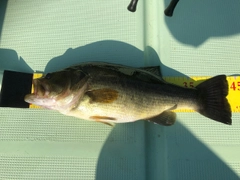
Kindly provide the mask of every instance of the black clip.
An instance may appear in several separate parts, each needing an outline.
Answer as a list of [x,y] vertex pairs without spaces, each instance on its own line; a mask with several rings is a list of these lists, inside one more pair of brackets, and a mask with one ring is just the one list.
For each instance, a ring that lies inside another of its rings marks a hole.
[[[176,6],[179,1],[180,0],[171,0],[171,1],[167,8],[165,9],[164,14],[167,16],[171,17],[173,14],[174,10]],[[137,8],[137,6],[138,0],[131,0],[130,4],[129,4],[127,9],[132,12],[135,12]]]

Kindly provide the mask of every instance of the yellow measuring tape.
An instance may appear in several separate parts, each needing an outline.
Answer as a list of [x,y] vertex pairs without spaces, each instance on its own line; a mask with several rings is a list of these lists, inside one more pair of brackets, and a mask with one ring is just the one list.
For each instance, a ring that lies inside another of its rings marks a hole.
[[[33,75],[33,79],[36,79],[42,77],[43,74],[39,73],[34,73]],[[30,103],[29,108],[32,108],[37,109],[42,107],[32,104],[31,105]],[[32,85],[31,93],[32,92],[33,94],[34,90],[34,86]]]
[[[240,112],[240,76],[228,76],[227,79],[229,86],[229,93],[227,97],[228,100],[231,106],[231,107],[232,112]],[[163,77],[163,79],[167,82],[178,85],[184,87],[189,88],[193,88],[204,81],[205,80],[211,78],[209,77],[204,77],[200,76],[202,77],[192,77],[188,78],[184,77]],[[180,110],[175,110],[175,112],[193,112],[192,110],[186,109],[178,109]],[[34,79],[42,76],[43,75],[39,73],[35,73],[33,76]],[[41,107],[31,104],[29,108],[41,108]],[[32,87],[32,92],[34,92],[33,85]]]
[[[227,98],[230,104],[232,112],[240,112],[240,76],[228,76],[227,79],[229,87],[229,92]],[[163,79],[167,82],[178,85],[184,87],[189,88],[193,88],[204,81],[212,77],[204,77],[200,76],[198,77],[192,77],[188,78],[184,77],[163,77]],[[193,112],[192,110],[186,109],[178,109],[180,110],[175,110],[175,112]]]

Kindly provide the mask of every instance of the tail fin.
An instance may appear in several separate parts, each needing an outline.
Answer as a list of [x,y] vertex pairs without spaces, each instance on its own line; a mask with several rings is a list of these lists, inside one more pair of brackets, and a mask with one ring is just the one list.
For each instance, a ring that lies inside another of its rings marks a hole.
[[225,75],[219,75],[207,80],[196,87],[198,90],[198,95],[199,105],[200,105],[197,110],[199,113],[207,117],[217,121],[220,122],[231,125],[232,124],[231,113],[231,108],[228,101],[226,97],[228,94],[228,83]]

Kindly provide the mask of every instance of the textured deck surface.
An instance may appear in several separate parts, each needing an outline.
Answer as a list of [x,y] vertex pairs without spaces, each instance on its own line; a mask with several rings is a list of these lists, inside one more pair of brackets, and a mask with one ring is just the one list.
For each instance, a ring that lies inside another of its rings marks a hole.
[[[187,0],[179,2],[172,18],[165,17],[163,12],[169,1],[165,0],[140,0],[135,14],[126,10],[130,0],[104,0],[100,1],[92,0],[85,1],[73,0],[52,1],[46,0],[23,0],[19,1],[9,0],[2,0],[0,4],[0,70],[7,69],[24,72],[45,72],[57,70],[83,61],[103,61],[134,66],[141,66],[160,65],[164,76],[213,76],[219,74],[231,75],[240,73],[240,22],[240,2],[236,0],[191,1]],[[196,113],[177,113],[177,123],[171,127],[164,127],[145,122],[117,125],[113,128],[102,124],[98,124],[64,116],[51,110],[0,108],[0,179],[36,179],[127,180],[184,180],[188,179],[203,180],[236,180],[240,178],[240,113],[233,113],[233,125],[229,126],[214,122]]]

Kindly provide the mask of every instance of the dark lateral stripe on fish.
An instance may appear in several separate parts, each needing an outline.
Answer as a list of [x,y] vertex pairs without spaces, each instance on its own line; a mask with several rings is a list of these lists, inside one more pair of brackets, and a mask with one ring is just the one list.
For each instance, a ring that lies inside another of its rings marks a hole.
[[118,97],[118,91],[111,89],[106,88],[102,89],[98,89],[86,92],[86,96],[87,95],[89,96],[91,100],[90,99],[90,103],[111,103],[117,99]]
[[104,116],[90,116],[90,119],[93,119],[97,121],[100,121],[104,119],[105,120],[116,120],[116,118]]

